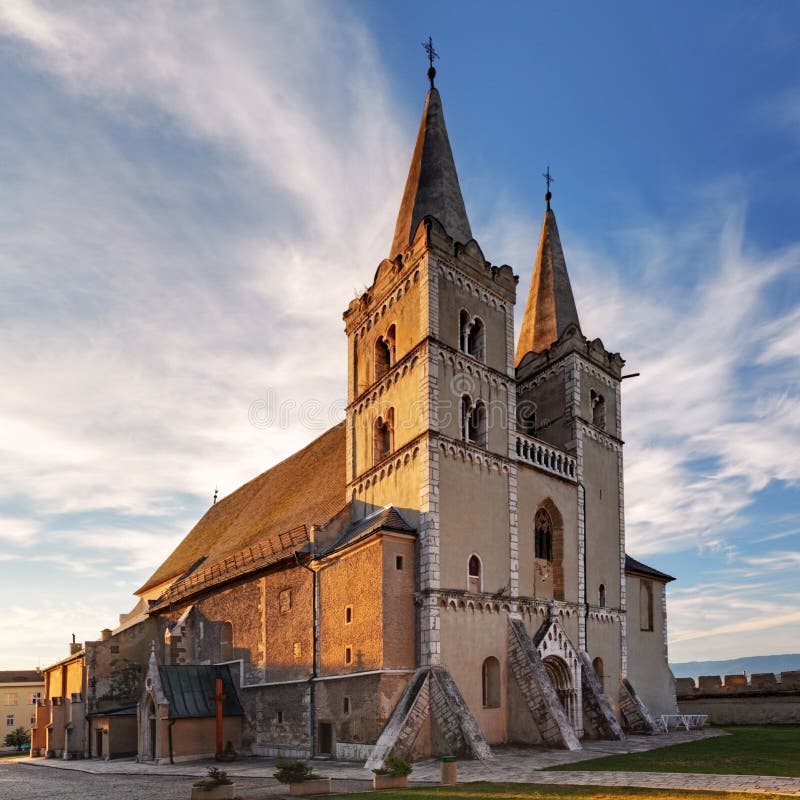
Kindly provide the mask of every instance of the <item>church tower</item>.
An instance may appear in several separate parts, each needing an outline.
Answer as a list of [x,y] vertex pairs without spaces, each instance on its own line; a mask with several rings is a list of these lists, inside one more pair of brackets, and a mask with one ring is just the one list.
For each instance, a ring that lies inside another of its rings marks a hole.
[[[446,129],[441,98],[431,79],[389,255],[379,266],[372,286],[351,304],[344,316],[349,345],[349,402],[347,411],[348,491],[357,518],[392,504],[419,530],[419,583],[418,659],[421,664],[435,665],[441,661],[440,590],[443,586],[464,586],[471,554],[481,537],[496,535],[496,564],[489,559],[477,579],[499,590],[508,583],[510,518],[505,464],[511,443],[509,406],[514,398],[513,315],[517,280],[508,266],[496,267],[487,262],[472,236]],[[458,519],[470,506],[462,501],[478,490],[474,475],[491,469],[496,478],[495,509],[504,509],[501,529],[486,521]],[[455,461],[464,475],[453,474]]]

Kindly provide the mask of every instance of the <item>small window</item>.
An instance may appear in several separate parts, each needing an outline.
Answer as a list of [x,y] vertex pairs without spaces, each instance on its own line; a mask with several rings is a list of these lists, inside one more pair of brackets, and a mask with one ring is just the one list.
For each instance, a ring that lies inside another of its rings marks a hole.
[[348,665],[352,663],[352,647],[348,645],[345,649],[344,663]]
[[480,447],[486,447],[487,433],[486,407],[483,402],[478,401],[475,405],[471,412],[469,422],[469,441],[474,443]]
[[481,591],[481,563],[480,558],[474,554],[469,558],[468,565],[468,591],[477,593]]
[[293,656],[296,661],[300,660],[302,653],[302,648],[300,642],[293,642]]
[[591,389],[590,394],[590,398],[592,414],[592,423],[599,428],[605,429],[606,423],[605,405],[603,396]]
[[110,649],[111,654],[119,654],[120,650],[119,645],[112,645],[111,644]]
[[470,325],[471,319],[469,313],[465,310],[460,311],[459,324],[459,346],[462,352],[468,353],[468,342]]
[[9,693],[4,695],[4,705],[17,705],[18,699],[18,695]]
[[600,584],[599,589],[599,607],[605,607],[606,603],[606,590],[604,584]]
[[602,659],[599,657],[597,657],[593,660],[592,665],[599,681],[602,687],[604,679],[604,665]]
[[233,640],[233,626],[231,622],[227,621],[222,624],[220,632],[220,655],[219,660],[222,662],[232,661],[234,657]]
[[395,558],[395,566],[396,570],[402,570],[403,568],[403,556],[401,555],[396,555]]
[[36,705],[37,701],[41,699],[41,692],[33,692],[31,695],[31,699],[30,701],[32,705]]
[[6,716],[6,725],[9,726],[13,726],[14,724],[14,716],[15,715],[11,714]]
[[535,528],[535,557],[542,560],[553,561],[553,527],[551,518],[546,509],[540,508],[536,513],[534,526]]
[[351,708],[351,704],[350,697],[344,696],[342,704],[342,708],[343,714],[347,715],[350,714]]
[[482,321],[476,317],[472,322],[467,337],[467,350],[468,354],[479,360],[484,360],[485,354],[485,343],[484,326]]
[[652,584],[648,581],[642,580],[640,584],[640,629],[643,631],[653,631],[653,607]]
[[71,702],[76,703],[82,702],[82,696],[80,692],[76,692],[78,693],[71,693]]
[[482,702],[484,708],[500,708],[500,668],[498,659],[494,657],[489,657],[483,662],[482,671]]
[[345,609],[345,624],[351,624],[353,617],[353,611],[352,606],[347,606]]
[[279,593],[279,607],[280,613],[286,613],[290,612],[292,605],[292,597],[290,589],[285,589]]
[[374,440],[374,463],[376,464],[383,460],[391,454],[393,447],[393,434],[394,410],[389,408],[383,416],[377,418],[374,425],[373,442]]
[[35,725],[36,721],[35,715],[34,717],[33,714],[30,718],[30,724],[31,726]]
[[279,724],[283,724],[284,720],[284,714],[282,710],[278,710],[276,713],[276,723]]

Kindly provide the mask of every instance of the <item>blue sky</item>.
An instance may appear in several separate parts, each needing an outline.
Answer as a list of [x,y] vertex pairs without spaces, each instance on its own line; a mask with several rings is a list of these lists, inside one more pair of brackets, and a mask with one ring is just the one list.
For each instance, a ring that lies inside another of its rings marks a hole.
[[[314,437],[341,415],[345,362],[341,312],[386,256],[426,88],[423,39],[431,34],[440,56],[438,81],[472,229],[489,259],[514,266],[526,293],[543,211],[543,170],[552,165],[556,211],[584,332],[620,352],[641,377],[624,384],[628,552],[680,578],[670,586],[670,648],[673,661],[798,651],[800,582],[800,228],[800,8],[794,3],[546,4],[420,3],[51,3],[11,0],[0,5],[0,277],[0,479],[0,621],[6,667],[43,665],[64,655],[69,637],[93,638],[133,604],[132,594],[207,508],[216,485],[223,496]],[[283,419],[263,427],[256,409],[276,402]]]

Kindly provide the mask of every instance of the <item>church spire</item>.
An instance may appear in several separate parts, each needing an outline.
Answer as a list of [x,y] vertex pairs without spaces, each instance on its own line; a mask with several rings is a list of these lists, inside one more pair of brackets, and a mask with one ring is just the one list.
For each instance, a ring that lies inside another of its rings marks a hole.
[[551,194],[549,185],[553,181],[548,168],[545,175],[548,190],[546,195],[547,207],[544,218],[533,276],[517,347],[515,362],[517,366],[528,352],[540,352],[550,347],[571,323],[580,327],[576,308],[554,213],[550,207]]
[[396,225],[390,256],[394,257],[408,246],[421,219],[431,215],[442,224],[448,235],[457,241],[466,242],[473,238],[464,204],[445,124],[440,96],[432,81],[436,74],[432,60],[437,57],[430,40],[424,44],[430,61],[428,75],[431,85],[426,101]]

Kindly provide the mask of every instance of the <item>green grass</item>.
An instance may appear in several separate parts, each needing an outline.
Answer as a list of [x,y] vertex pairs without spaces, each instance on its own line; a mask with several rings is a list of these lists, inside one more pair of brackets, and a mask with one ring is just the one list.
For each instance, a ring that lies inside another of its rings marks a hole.
[[[474,782],[451,787],[423,788],[396,790],[388,790],[333,796],[346,800],[565,800],[569,798],[579,798],[583,800],[613,800],[623,797],[657,800],[752,800],[753,795],[745,793],[713,792],[690,790],[669,790],[633,788],[581,786],[548,786],[527,784]],[[770,794],[758,794],[759,800],[778,800],[786,795]]]
[[548,768],[556,771],[573,770],[659,772],[754,775],[800,777],[800,725],[774,725],[770,726],[745,726],[723,727],[730,735],[701,740],[639,753],[612,756]]

